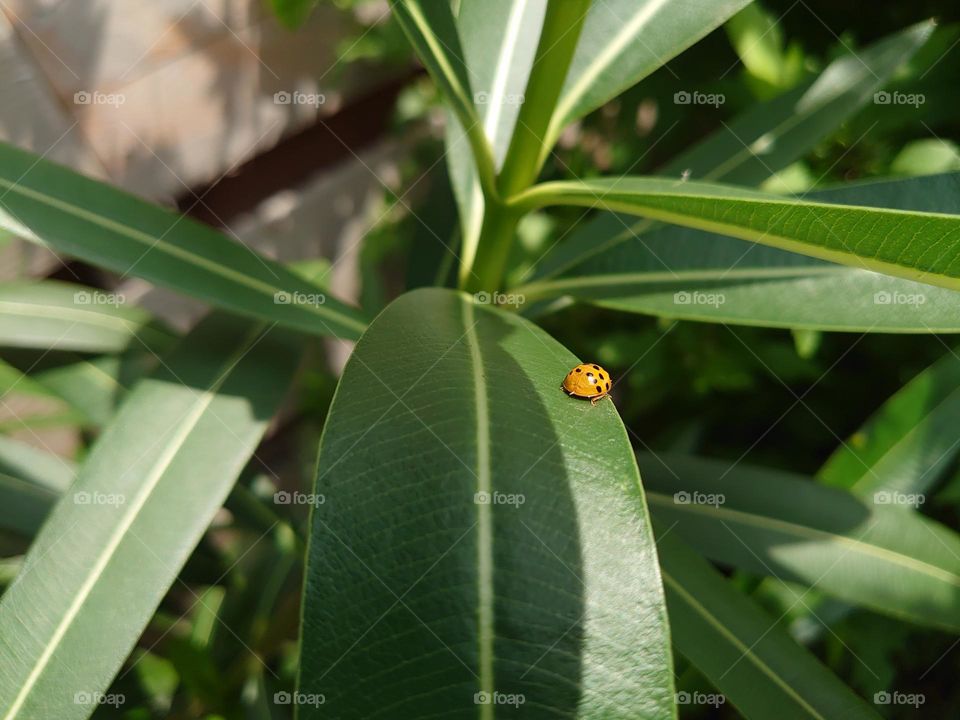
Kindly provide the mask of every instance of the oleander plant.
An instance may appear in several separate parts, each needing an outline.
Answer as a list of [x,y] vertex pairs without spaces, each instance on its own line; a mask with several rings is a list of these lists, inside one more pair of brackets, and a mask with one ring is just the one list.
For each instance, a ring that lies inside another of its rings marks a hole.
[[[295,718],[864,718],[956,715],[960,620],[960,423],[960,363],[949,336],[960,331],[960,154],[946,135],[956,128],[957,26],[882,12],[861,21],[871,31],[833,36],[812,13],[793,37],[771,8],[740,0],[393,0],[390,25],[402,31],[425,73],[410,81],[422,112],[444,119],[442,139],[424,139],[406,181],[429,185],[370,235],[361,308],[334,296],[324,262],[282,264],[207,226],[5,143],[0,146],[0,228],[87,269],[90,283],[26,277],[0,285],[0,388],[54,402],[57,414],[0,428],[0,719]],[[211,311],[185,334],[113,294],[116,277],[133,277],[207,303]],[[82,442],[74,457],[55,455],[10,436],[35,422],[79,428]],[[613,383],[596,403],[565,393],[560,383],[581,362]],[[338,379],[324,361],[334,344],[350,348]],[[300,20],[312,3],[274,2],[282,18]],[[394,280],[373,287],[386,265]]]

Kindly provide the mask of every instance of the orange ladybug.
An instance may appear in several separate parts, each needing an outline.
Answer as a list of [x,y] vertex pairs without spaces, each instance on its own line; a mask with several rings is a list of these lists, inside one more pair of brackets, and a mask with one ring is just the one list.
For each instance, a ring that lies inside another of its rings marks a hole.
[[609,373],[596,364],[578,364],[565,377],[561,386],[563,390],[572,396],[591,399],[592,405],[609,393],[611,386],[611,379]]

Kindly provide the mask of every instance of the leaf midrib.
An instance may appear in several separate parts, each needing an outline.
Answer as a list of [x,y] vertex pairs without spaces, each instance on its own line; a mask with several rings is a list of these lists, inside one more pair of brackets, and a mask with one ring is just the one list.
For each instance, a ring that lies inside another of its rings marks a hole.
[[[171,244],[160,237],[156,237],[137,229],[46,194],[0,178],[0,187],[5,187],[6,191],[21,195],[117,233],[146,246],[149,253],[157,249],[241,285],[245,285],[257,292],[272,296],[283,288],[256,279],[251,276]],[[361,333],[365,328],[364,324],[346,315],[327,309],[323,305],[308,304],[297,304],[297,306],[315,314],[349,326]],[[264,261],[251,251],[254,257]]]
[[677,504],[671,496],[648,490],[647,495],[649,501],[655,504],[672,506],[676,511],[692,513],[717,518],[726,517],[742,524],[807,540],[826,540],[849,546],[865,555],[869,555],[955,586],[960,587],[960,576],[947,570],[886,548],[843,535],[780,519],[725,507],[689,503]]
[[73,307],[48,305],[44,305],[37,303],[28,303],[5,300],[0,300],[0,313],[30,317],[65,319],[75,318],[75,324],[81,323],[98,326],[113,330],[128,330],[134,332],[146,323],[107,313]]
[[263,329],[258,325],[255,330],[228,359],[215,376],[215,380],[206,390],[198,391],[199,399],[186,415],[168,448],[160,457],[131,504],[130,508],[109,538],[106,547],[94,564],[90,573],[84,581],[20,690],[9,710],[4,716],[4,720],[14,720],[44,671],[73,622],[79,614],[86,601],[152,494],[190,435],[239,361],[247,351],[251,339]]
[[513,288],[514,292],[538,295],[560,289],[602,287],[609,285],[634,284],[657,284],[690,281],[706,281],[721,282],[728,279],[736,281],[774,279],[802,279],[808,276],[817,276],[862,271],[845,265],[833,265],[787,266],[763,268],[724,269],[720,268],[677,272],[664,271],[609,274],[602,273],[535,282]]
[[[477,527],[478,639],[479,684],[481,692],[492,693],[494,689],[494,572],[492,503],[475,503],[477,510]],[[490,494],[492,490],[489,404],[484,377],[482,355],[476,331],[475,309],[471,299],[460,296],[463,322],[470,354],[474,391],[477,450],[477,492]],[[494,707],[491,703],[477,705],[480,720],[494,720]]]
[[572,110],[583,98],[599,76],[620,57],[632,38],[637,35],[641,28],[663,8],[668,4],[669,0],[652,0],[647,4],[639,9],[636,15],[623,25],[623,29],[607,44],[605,48],[584,70],[568,92],[564,92],[556,108],[549,137],[553,137],[557,127],[569,121]]

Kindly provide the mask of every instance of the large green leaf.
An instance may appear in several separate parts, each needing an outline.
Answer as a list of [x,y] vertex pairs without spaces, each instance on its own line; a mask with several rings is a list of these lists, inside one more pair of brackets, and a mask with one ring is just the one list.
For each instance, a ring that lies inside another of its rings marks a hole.
[[132,344],[138,347],[159,348],[169,343],[173,336],[151,322],[149,314],[139,308],[125,305],[125,299],[121,294],[100,292],[83,286],[47,280],[35,282],[0,283],[0,346],[31,348],[47,350],[72,350],[84,352],[115,352]]
[[[300,717],[362,718],[385,712],[393,717],[495,718],[515,710],[500,703],[523,698],[523,717],[672,718],[672,666],[657,560],[637,469],[622,425],[610,400],[595,405],[565,396],[559,384],[576,359],[540,329],[509,313],[474,304],[469,296],[436,289],[405,294],[384,311],[360,341],[344,371],[321,441],[316,491],[325,500],[313,509],[304,600],[300,692],[326,698],[320,707],[300,707]],[[397,658],[403,658],[403,679],[395,678]],[[498,704],[474,703],[497,693]]]
[[[854,113],[872,102],[874,92],[887,83],[898,69],[926,43],[931,33],[930,22],[913,26],[879,41],[855,53],[846,54],[830,63],[819,76],[768,102],[759,103],[671,161],[658,174],[678,178],[687,171],[693,179],[706,179],[745,185],[757,185],[799,158],[835,130]],[[538,262],[534,278],[551,277],[575,266],[581,261],[624,243],[635,245],[634,238],[648,230],[652,223],[616,213],[602,213],[576,229]],[[576,268],[568,273],[576,276],[589,274],[589,269]]]
[[782,472],[682,456],[641,456],[651,511],[660,522],[672,527],[708,558],[746,570],[804,584],[849,602],[917,623],[960,631],[960,536],[934,521],[889,505],[867,503],[853,495]]
[[72,256],[125,275],[136,275],[156,284],[170,287],[231,311],[279,323],[315,334],[355,339],[366,325],[360,312],[336,300],[300,276],[209,227],[170,212],[9,145],[0,143],[0,225],[26,238],[45,245],[62,254]]
[[70,491],[61,500],[33,544],[20,575],[0,601],[0,640],[4,661],[0,669],[0,716],[5,720],[43,718],[87,718],[98,706],[84,701],[105,691],[254,449],[289,382],[299,355],[286,334],[226,317],[214,317],[204,322],[175,349],[156,376],[138,383],[115,420],[98,440]]
[[548,131],[546,147],[552,146],[565,125],[599,107],[645,77],[714,29],[751,0],[715,0],[709,3],[692,0],[604,0],[593,2]]
[[[904,332],[960,332],[960,295],[953,291],[829,262],[770,247],[687,228],[659,227],[630,243],[622,243],[579,264],[569,277],[535,282],[516,289],[530,300],[566,294],[613,309],[677,318],[753,325],[830,330]],[[960,173],[849,185],[810,194],[809,200],[854,205],[873,205],[893,209],[949,213],[960,211],[956,190],[960,181]]]
[[529,209],[552,204],[605,207],[683,226],[727,235],[826,260],[953,289],[960,289],[960,215],[896,210],[885,207],[867,207],[795,200],[737,187],[717,184],[630,177],[544,183],[519,196],[514,205]]
[[659,554],[674,643],[679,651],[701,671],[745,717],[763,720],[774,717],[784,720],[847,718],[878,718],[877,714],[813,656],[801,647],[758,606],[736,589],[712,567],[670,532],[657,525]]

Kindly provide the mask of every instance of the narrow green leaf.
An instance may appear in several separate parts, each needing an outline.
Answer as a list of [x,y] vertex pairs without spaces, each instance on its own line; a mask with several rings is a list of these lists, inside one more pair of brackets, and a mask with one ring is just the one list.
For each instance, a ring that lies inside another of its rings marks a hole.
[[0,601],[0,646],[5,661],[0,668],[0,716],[5,720],[42,718],[77,719],[88,717],[97,706],[83,701],[105,691],[253,451],[290,380],[299,354],[281,331],[254,327],[235,318],[215,316],[204,322],[175,349],[157,375],[140,383],[92,450],[72,488],[58,504],[31,548],[21,573]]
[[[632,243],[621,244],[578,265],[570,277],[531,283],[516,289],[530,300],[566,294],[612,309],[683,319],[776,327],[865,332],[960,332],[960,295],[953,291],[814,259],[786,251],[687,228],[660,226]],[[960,173],[913,179],[853,184],[811,194],[809,199],[853,205],[882,205],[886,208],[951,213],[960,212],[956,191]]]
[[108,423],[128,391],[137,381],[155,368],[159,361],[159,356],[150,351],[144,351],[132,350],[118,355],[102,355],[40,370],[34,373],[34,380],[65,402],[84,419],[85,424],[96,427],[102,426]]
[[124,296],[116,293],[106,293],[82,286],[49,280],[34,282],[0,283],[0,346],[87,352],[116,352],[130,345],[158,349],[169,344],[173,337],[168,331],[151,322],[150,315],[140,308],[126,305]]
[[[837,448],[817,474],[817,479],[823,484],[848,490],[868,503],[884,504],[909,510],[925,505],[928,491],[950,466],[960,451],[956,430],[960,415],[960,359],[952,352],[948,352],[940,360],[918,375],[885,402],[863,426]],[[824,599],[811,593],[790,627],[796,636],[809,640],[821,634],[826,623],[833,624],[850,612],[851,607],[834,599]],[[784,594],[782,584],[767,577],[754,592],[774,598],[786,597],[787,604],[794,604],[791,592]]]
[[565,125],[601,106],[657,69],[718,26],[747,4],[751,0],[715,0],[709,3],[692,0],[606,0],[593,3],[583,29],[578,47],[569,71],[547,135],[546,148],[553,145]]
[[392,6],[395,16],[421,60],[441,90],[459,122],[472,150],[481,184],[488,192],[494,193],[494,167],[492,151],[474,107],[474,97],[456,22],[448,2],[427,0],[397,0]]
[[35,486],[57,493],[63,492],[73,481],[76,470],[72,462],[68,460],[5,436],[0,436],[0,473],[19,478]]
[[[465,717],[489,719],[514,709],[502,703],[517,702],[524,717],[673,718],[672,668],[658,567],[639,477],[625,431],[610,400],[594,405],[565,396],[559,385],[576,358],[541,330],[515,315],[472,303],[471,297],[445,290],[419,290],[401,297],[383,312],[360,341],[344,371],[322,438],[315,492],[325,500],[313,508],[304,600],[300,692],[326,697],[324,705],[299,707],[300,717]],[[397,657],[404,657],[404,679],[394,678]]]
[[648,501],[658,522],[670,526],[705,556],[724,564],[802,584],[854,604],[919,624],[960,632],[960,538],[953,531],[933,521],[888,505],[867,503],[852,495],[787,473],[685,456],[642,456]]
[[56,251],[126,275],[135,275],[156,284],[169,287],[231,311],[286,325],[309,333],[355,339],[366,325],[360,312],[318,291],[317,287],[286,268],[206,226],[142,201],[136,197],[0,142],[0,226]]
[[[871,103],[875,92],[888,83],[898,68],[908,61],[929,39],[932,25],[928,22],[910,27],[854,53],[847,54],[830,63],[819,76],[768,102],[759,103],[671,161],[659,174],[679,179],[685,171],[694,179],[705,179],[744,185],[757,185],[797,160],[859,110]],[[587,257],[599,255],[622,243],[635,244],[632,239],[649,230],[650,222],[615,213],[602,213],[577,229],[539,262],[535,278],[552,277],[575,266]],[[569,272],[572,276],[588,274],[578,268]]]
[[73,481],[76,471],[74,464],[68,460],[5,436],[0,435],[0,529],[11,531],[29,539],[34,537],[56,501]]
[[846,489],[866,500],[872,500],[877,492],[879,500],[897,504],[897,498],[922,495],[939,479],[960,451],[956,430],[960,421],[960,360],[954,352],[948,351],[941,359],[919,374],[892,396],[869,418],[867,422],[833,453],[817,474],[819,481],[827,485]]
[[[474,93],[476,113],[491,148],[495,168],[500,169],[513,133],[535,52],[546,7],[546,0],[462,0],[457,18],[466,66]],[[475,258],[484,208],[484,199],[479,175],[473,157],[469,140],[456,114],[450,111],[446,129],[446,156],[461,218],[461,282],[465,282]]]
[[746,718],[792,720],[846,718],[879,718],[877,714],[848,688],[814,656],[801,647],[758,606],[736,589],[713,568],[674,535],[658,525],[655,526],[673,640],[678,650],[700,670]]
[[45,518],[58,497],[57,493],[0,471],[0,530],[12,532],[30,539],[36,534]]
[[884,207],[864,207],[787,199],[734,186],[630,177],[626,178],[544,183],[517,197],[516,207],[532,208],[550,204],[598,206],[639,215],[690,228],[706,230],[850,266],[953,289],[960,289],[960,215],[895,210]]

